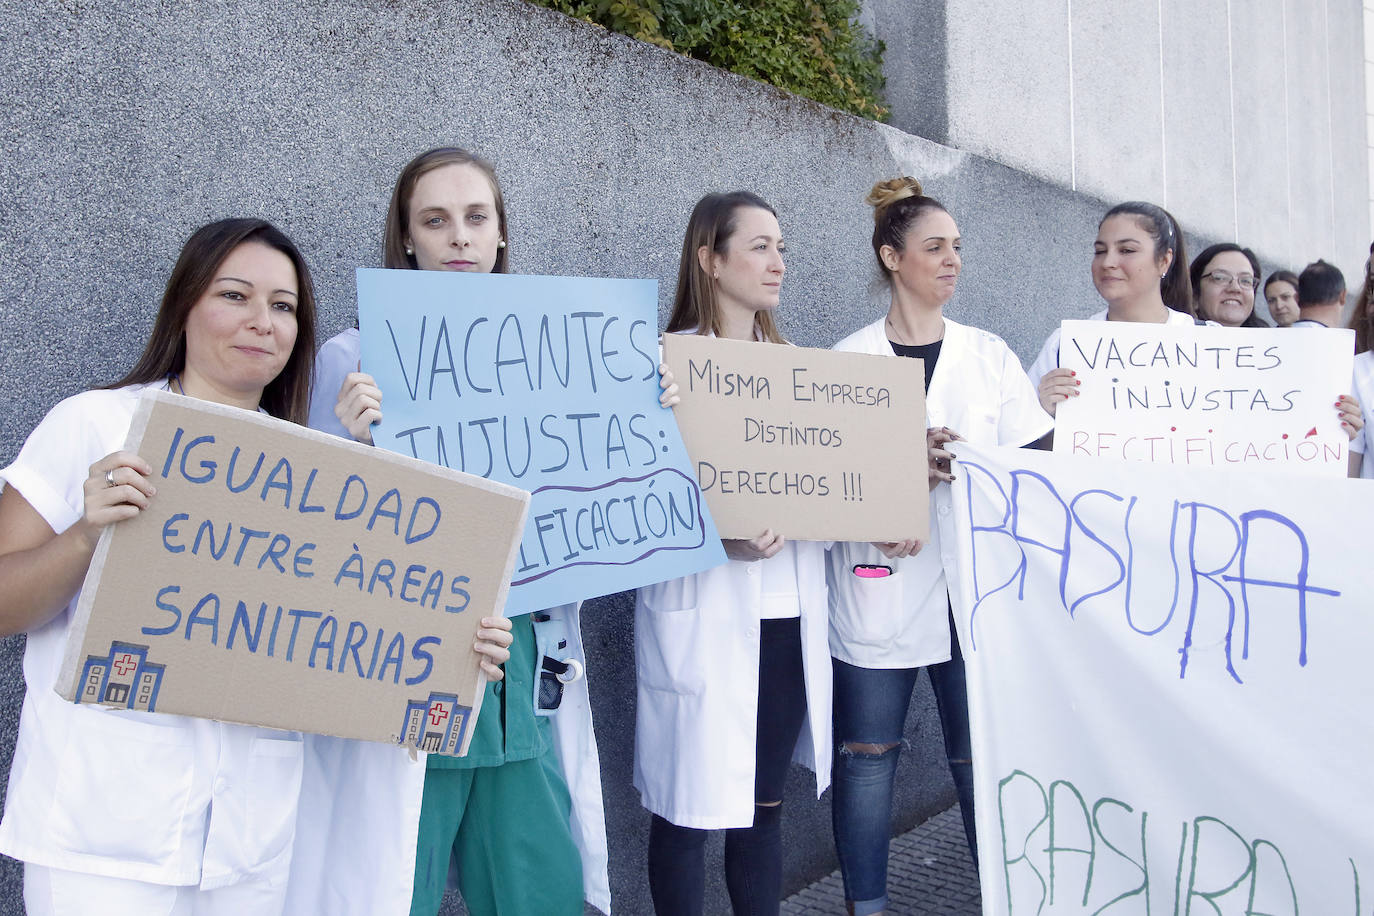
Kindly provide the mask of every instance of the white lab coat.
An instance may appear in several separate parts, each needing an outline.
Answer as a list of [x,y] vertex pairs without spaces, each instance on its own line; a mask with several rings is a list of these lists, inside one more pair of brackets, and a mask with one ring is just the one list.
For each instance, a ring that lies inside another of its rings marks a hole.
[[[942,482],[931,494],[930,539],[916,556],[892,561],[869,543],[837,543],[831,550],[828,566],[831,604],[830,649],[835,658],[857,667],[890,669],[920,667],[950,659],[946,570],[955,570],[955,535],[950,486]],[[926,426],[946,426],[973,444],[1021,446],[1039,439],[1054,426],[1015,355],[998,336],[945,318],[944,339],[926,400]],[[881,318],[834,345],[836,350],[895,357]],[[860,578],[851,573],[855,564],[887,565],[894,573],[884,578]],[[924,454],[913,463],[912,486],[927,486]]]
[[[405,916],[410,908],[426,755],[385,745],[310,736],[308,748],[288,913],[326,912],[340,916]],[[558,712],[551,717],[556,749],[572,800],[570,826],[581,855],[586,901],[610,914],[607,844],[599,760],[592,719],[587,675],[566,684]],[[361,342],[357,329],[349,329],[326,342],[317,355],[310,424],[334,433],[343,428],[331,412],[343,376],[357,368]],[[547,610],[550,615],[566,615],[570,657],[585,661],[578,603]],[[305,815],[305,811],[330,811],[323,819]]]
[[[287,913],[328,913],[332,916],[405,916],[410,908],[426,755],[383,744],[308,735],[306,761]],[[566,685],[559,711],[551,717],[557,751],[572,798],[571,832],[582,856],[585,900],[610,914],[607,845],[597,749],[592,724],[586,676]],[[584,658],[579,625],[579,605],[573,604],[548,610],[550,614],[565,613],[576,658]],[[537,825],[512,825],[512,829],[538,829]]]
[[[277,913],[275,891],[284,891],[290,867],[304,748],[298,733],[158,713],[80,705],[63,700],[54,690],[78,596],[50,621],[28,632],[24,660],[26,691],[0,834],[0,852],[38,866],[155,884],[216,889],[253,882],[267,888],[261,912]],[[115,390],[88,391],[58,403],[32,433],[14,463],[0,472],[0,480],[20,493],[58,534],[82,518],[88,465],[123,446],[142,384]],[[102,901],[90,901],[91,912],[98,912]]]
[[[636,599],[635,629],[637,681],[634,781],[646,809],[679,826],[707,829],[746,827],[753,823],[755,800],[755,751],[759,681],[760,621],[763,576],[760,564],[777,559],[754,562],[731,561],[706,571],[638,589]],[[830,783],[832,674],[827,642],[827,606],[823,543],[798,541],[791,552],[800,603],[803,659],[808,711],[793,757],[816,772],[818,797]]]

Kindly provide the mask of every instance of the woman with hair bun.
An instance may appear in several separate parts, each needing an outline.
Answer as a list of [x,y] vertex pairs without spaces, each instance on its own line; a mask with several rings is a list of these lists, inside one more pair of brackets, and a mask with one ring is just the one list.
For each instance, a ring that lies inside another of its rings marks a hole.
[[[634,783],[651,815],[647,876],[658,916],[699,916],[704,911],[705,873],[704,847],[708,830],[725,829],[725,878],[733,912],[739,916],[770,916],[779,912],[781,891],[781,806],[788,765],[794,758],[816,770],[818,797],[829,784],[831,686],[826,647],[827,605],[822,542],[790,541],[767,529],[753,539],[722,541],[729,561],[712,569],[638,589],[635,612],[637,694]],[[784,272],[782,234],[774,209],[753,193],[739,191],[702,197],[690,216],[681,253],[677,289],[667,332],[783,344],[774,319]]]
[[[1113,206],[1101,220],[1093,249],[1092,276],[1095,287],[1108,306],[1090,319],[1178,325],[1196,325],[1184,240],[1178,222],[1165,210],[1148,202],[1132,201]],[[1071,370],[1059,368],[1060,327],[1054,328],[1028,373],[1044,409],[1053,417],[1058,403],[1077,394],[1079,383]]]
[[[976,865],[971,750],[963,660],[953,632],[946,573],[954,558],[950,483],[954,478],[947,442],[966,440],[978,445],[1024,446],[1039,439],[1052,426],[1014,353],[995,335],[951,320],[943,311],[955,292],[961,265],[961,238],[954,217],[913,178],[905,177],[877,183],[866,198],[874,215],[873,250],[891,296],[886,316],[837,343],[835,350],[922,359],[925,368],[931,540],[927,545],[835,544],[827,565],[831,608],[830,641],[834,679],[834,724],[835,734],[833,826],[848,907],[857,916],[883,912],[887,906],[886,873],[893,785],[910,697],[920,669],[926,667],[936,697],[949,765],[961,806],[968,841]],[[874,566],[888,575],[870,577]]]

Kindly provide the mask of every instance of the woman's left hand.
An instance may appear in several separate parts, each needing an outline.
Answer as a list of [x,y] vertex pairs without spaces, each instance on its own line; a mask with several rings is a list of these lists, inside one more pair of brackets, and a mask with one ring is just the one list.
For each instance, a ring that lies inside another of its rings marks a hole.
[[1342,394],[1335,405],[1337,409],[1342,428],[1346,431],[1349,439],[1353,440],[1361,434],[1364,424],[1361,405],[1352,395]]
[[671,408],[680,403],[679,388],[675,381],[674,372],[664,363],[660,363],[659,368],[661,394],[659,400],[662,408]]
[[951,442],[962,441],[962,437],[956,432],[945,427],[927,429],[928,469],[929,488],[933,490],[940,482],[953,482],[955,478],[952,471],[953,454],[942,447]]
[[915,539],[909,539],[904,541],[894,542],[871,542],[886,558],[895,559],[913,556],[919,552],[923,546],[922,541]]
[[513,643],[512,624],[510,619],[497,616],[482,618],[481,625],[476,633],[473,648],[479,654],[481,669],[490,681],[501,681],[504,676],[504,671],[500,666],[510,659],[509,646]]

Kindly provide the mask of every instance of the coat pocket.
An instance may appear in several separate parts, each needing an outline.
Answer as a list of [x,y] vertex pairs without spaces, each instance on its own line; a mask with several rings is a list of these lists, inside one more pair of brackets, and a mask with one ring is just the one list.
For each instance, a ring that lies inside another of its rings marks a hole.
[[702,653],[703,638],[700,609],[693,603],[697,597],[694,575],[640,590],[635,626],[636,664],[638,682],[641,688],[685,694],[697,694],[705,688],[708,660]]
[[198,813],[187,810],[195,767],[193,736],[180,725],[160,725],[99,709],[81,709],[67,720],[73,725],[60,761],[56,784],[59,794],[48,825],[55,844],[70,852],[156,866],[174,865],[181,853],[186,820]]
[[[863,650],[890,648],[908,622],[903,600],[905,578],[902,572],[903,561],[887,559],[871,545],[841,544],[833,549],[828,566],[831,608],[831,638],[835,649],[845,655],[866,654]],[[852,568],[857,564],[888,566],[892,571],[890,575],[873,578],[855,575]]]
[[303,740],[259,737],[251,742],[248,761],[248,799],[246,805],[247,861],[241,864],[244,869],[255,871],[269,865],[290,850],[294,838],[303,766]]

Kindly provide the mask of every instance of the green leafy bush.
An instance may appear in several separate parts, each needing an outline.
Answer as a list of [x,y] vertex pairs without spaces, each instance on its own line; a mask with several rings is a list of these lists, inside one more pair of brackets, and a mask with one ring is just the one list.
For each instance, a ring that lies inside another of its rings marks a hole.
[[864,117],[885,121],[888,111],[881,101],[883,44],[869,36],[854,19],[859,9],[856,0],[531,0],[539,4],[683,54]]

